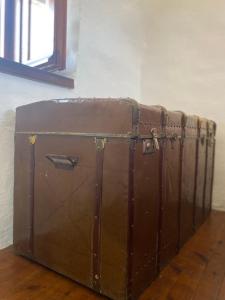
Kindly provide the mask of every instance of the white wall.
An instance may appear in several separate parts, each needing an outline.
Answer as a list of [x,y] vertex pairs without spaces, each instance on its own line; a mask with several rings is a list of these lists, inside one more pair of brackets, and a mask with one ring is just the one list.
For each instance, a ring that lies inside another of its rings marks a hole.
[[225,173],[224,162],[225,143],[223,114],[225,93],[224,75],[225,71],[224,47],[225,27],[224,15],[225,11],[225,3],[219,0],[212,1],[174,0],[169,1],[151,0],[69,0],[69,24],[68,28],[69,38],[67,74],[75,77],[76,90],[70,90],[33,82],[6,75],[0,74],[0,176],[0,248],[7,246],[12,242],[12,210],[13,188],[13,142],[15,111],[16,106],[44,99],[79,96],[84,97],[131,97],[149,104],[162,104],[171,109],[183,110],[189,113],[196,113],[217,120],[219,124],[214,201],[214,206],[225,210],[225,202],[223,186]]
[[158,0],[145,0],[143,5],[147,8],[143,11],[143,18],[145,22],[146,31],[145,40],[146,41],[142,64],[141,99],[146,103],[154,102],[163,105],[172,110],[182,110],[191,114],[196,114],[207,117],[216,121],[218,125],[216,159],[216,165],[213,206],[217,209],[225,210],[225,120],[224,116],[225,104],[225,1],[217,0],[213,1],[209,0],[172,0],[168,1]]
[[81,0],[81,17],[80,30],[79,51],[77,75],[77,87],[76,94],[83,96],[122,97],[128,97],[139,98],[140,94],[140,64],[141,54],[140,47],[142,31],[141,25],[141,13],[139,1],[133,0],[96,0],[92,1],[86,0]]

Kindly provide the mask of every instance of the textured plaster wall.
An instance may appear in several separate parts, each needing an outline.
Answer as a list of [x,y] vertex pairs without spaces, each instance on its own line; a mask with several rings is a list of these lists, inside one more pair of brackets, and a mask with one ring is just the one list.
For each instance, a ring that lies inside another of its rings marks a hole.
[[213,198],[213,206],[217,209],[225,210],[225,112],[225,17],[225,1],[219,0],[212,1],[210,0],[172,0],[168,1],[158,0],[145,0],[143,14],[143,18],[146,23],[145,47],[141,70],[142,77],[141,84],[141,99],[146,103],[154,102],[159,103],[173,110],[182,110],[191,114],[198,114],[209,118],[215,120],[218,124],[214,193]]
[[66,73],[75,78],[76,87],[74,91],[25,80],[0,73],[0,225],[0,249],[12,243],[13,163],[14,146],[13,141],[16,106],[45,99],[65,97],[131,97],[149,104],[161,104],[166,106],[170,109],[183,110],[189,113],[196,113],[217,120],[219,125],[214,200],[214,206],[225,210],[224,183],[225,167],[224,163],[225,143],[225,125],[223,116],[225,107],[225,61],[224,57],[225,49],[225,2],[218,0],[213,1],[173,0],[168,1],[155,0],[69,0],[68,43],[68,64]]

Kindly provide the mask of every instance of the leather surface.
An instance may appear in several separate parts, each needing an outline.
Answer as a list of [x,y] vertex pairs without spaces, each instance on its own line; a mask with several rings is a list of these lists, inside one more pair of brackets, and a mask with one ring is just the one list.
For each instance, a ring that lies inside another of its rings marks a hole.
[[195,218],[194,222],[195,228],[196,229],[203,223],[204,219],[204,204],[205,190],[206,170],[206,166],[207,152],[206,154],[207,146],[207,120],[205,119],[199,119],[198,126],[198,134],[197,155],[196,177],[195,206]]
[[132,294],[134,298],[140,294],[149,284],[155,277],[157,272],[157,251],[158,229],[159,187],[159,166],[160,160],[159,152],[148,155],[143,155],[143,146],[141,142],[136,144],[134,167],[134,235],[133,239],[134,247],[133,245],[132,279],[133,287]]
[[27,135],[15,136],[15,145],[16,149],[15,156],[15,169],[14,192],[14,245],[16,252],[25,255],[31,255],[31,213],[32,206],[31,208],[30,188],[32,179],[31,176],[32,169],[31,160],[31,146]]
[[[51,268],[69,276],[86,285],[92,287],[92,235],[94,220],[95,190],[96,186],[96,166],[95,145],[93,139],[85,139],[62,137],[38,137],[35,147],[35,187],[34,210],[34,251],[33,255],[36,260]],[[46,157],[47,154],[52,154],[74,156],[79,158],[78,165],[72,170],[57,169]]]
[[114,299],[122,299],[126,298],[127,278],[127,249],[128,217],[128,193],[129,143],[126,141],[110,140],[105,144],[104,154],[103,177],[102,202],[101,207],[101,246],[100,251],[101,255],[100,264],[101,272],[100,285],[103,293]]
[[184,245],[188,240],[192,236],[194,228],[194,207],[195,179],[196,157],[197,135],[197,117],[191,116],[186,116],[186,122],[184,130],[185,136],[183,144],[182,155],[182,173],[181,192],[180,215],[180,246]]
[[[143,142],[142,140],[136,143],[134,154],[134,216],[133,237],[133,241],[132,280],[132,292],[131,290],[132,299],[136,299],[145,288],[153,281],[157,274],[158,238],[159,199],[160,191],[160,151],[156,151],[151,154],[143,154]],[[144,135],[146,134],[150,134],[152,129],[155,129],[158,134],[160,134],[162,129],[162,119],[164,108],[155,106],[148,107],[140,105],[140,110],[139,133]]]
[[179,195],[180,197],[179,191],[180,169],[180,153],[181,141],[179,137],[181,137],[182,130],[181,126],[182,118],[182,113],[172,112],[167,112],[167,118],[165,132],[167,136],[172,136],[167,138],[162,141],[162,179],[162,191],[161,189],[162,196],[160,214],[161,214],[159,253],[159,269],[162,269],[177,253],[177,247],[179,235]]
[[207,149],[206,176],[205,196],[204,213],[204,217],[206,218],[210,212],[211,211],[212,201],[213,178],[214,172],[214,165],[215,145],[215,136],[216,126],[214,122],[212,121],[208,121],[207,128],[207,133],[208,137],[207,144]]
[[[60,132],[96,133],[102,133],[125,134],[133,132],[133,125],[132,121],[133,115],[133,108],[137,107],[137,103],[133,100],[125,99],[123,101],[110,99],[66,99],[61,101],[49,101],[39,102],[17,108],[16,131]],[[50,116],[55,116],[51,118]]]

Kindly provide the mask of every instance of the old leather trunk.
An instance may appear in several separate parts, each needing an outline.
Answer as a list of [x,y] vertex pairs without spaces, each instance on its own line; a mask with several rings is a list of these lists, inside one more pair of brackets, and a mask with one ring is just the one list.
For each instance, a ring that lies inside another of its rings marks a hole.
[[[201,224],[210,211],[211,205],[215,147],[215,122],[199,123],[197,117],[186,116],[179,112],[170,112],[159,106],[144,106],[131,99],[65,99],[39,102],[17,108],[15,144],[14,230],[14,245],[16,253],[42,264],[104,295],[116,300],[136,299],[177,252],[180,245],[184,244],[193,233],[194,225]],[[203,143],[200,138],[207,130],[207,138]]]
[[109,297],[116,299],[136,298],[155,277],[157,269],[158,201],[159,192],[160,160],[156,135],[161,131],[161,113],[159,109],[140,106],[133,100],[77,100],[50,101],[37,103],[18,108],[16,125],[15,184],[14,243],[17,253],[24,255]]

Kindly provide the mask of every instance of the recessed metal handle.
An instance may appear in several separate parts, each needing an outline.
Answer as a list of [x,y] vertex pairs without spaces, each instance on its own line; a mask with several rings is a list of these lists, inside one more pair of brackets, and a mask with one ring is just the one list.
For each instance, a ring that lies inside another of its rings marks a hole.
[[55,167],[55,168],[62,169],[70,170],[74,169],[74,167],[78,164],[79,160],[79,158],[77,157],[68,156],[64,155],[61,155],[47,154],[46,157],[50,162],[52,162]]

